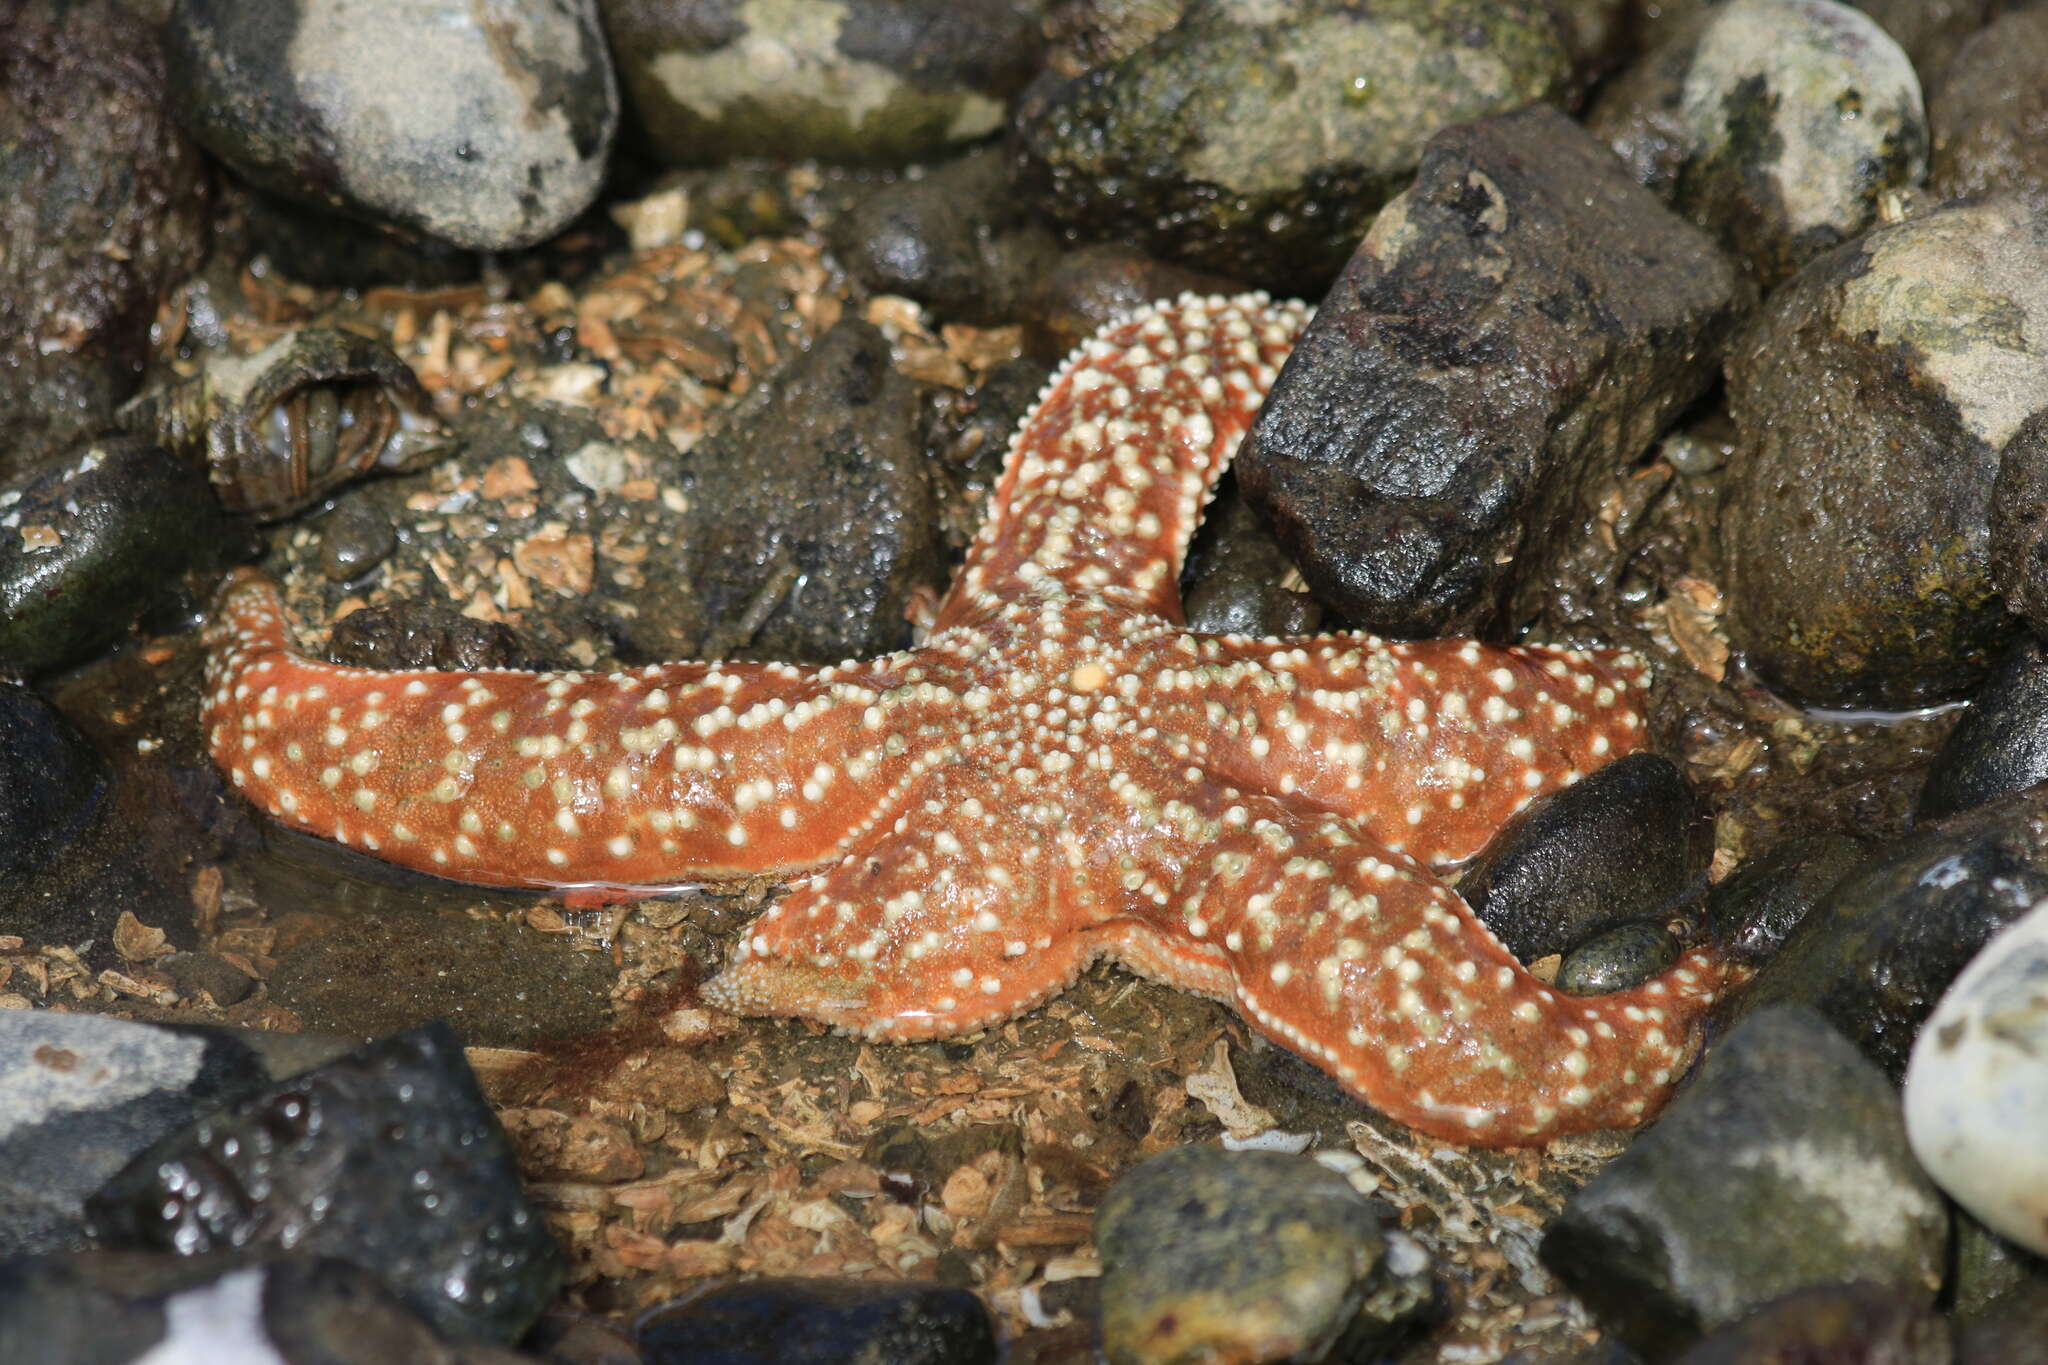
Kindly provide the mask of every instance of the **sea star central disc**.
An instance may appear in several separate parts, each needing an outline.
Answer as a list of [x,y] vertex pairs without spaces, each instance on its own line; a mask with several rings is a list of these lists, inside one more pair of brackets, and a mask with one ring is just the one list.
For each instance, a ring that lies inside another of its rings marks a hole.
[[1064,365],[1019,430],[988,521],[920,647],[833,667],[676,663],[615,674],[381,673],[323,665],[293,652],[275,590],[247,571],[226,587],[212,623],[206,727],[213,753],[241,791],[284,823],[440,876],[496,885],[650,887],[762,873],[804,875],[748,932],[706,998],[735,1012],[807,1016],[881,1040],[931,1038],[980,1028],[1033,1007],[1105,955],[1146,976],[1229,1001],[1264,1035],[1316,1062],[1360,1098],[1424,1131],[1462,1143],[1513,1144],[1639,1121],[1666,1094],[1693,1022],[1726,977],[1718,957],[1697,951],[1637,990],[1584,1000],[1562,996],[1526,973],[1431,868],[1468,858],[1528,802],[1641,745],[1640,665],[1626,656],[1348,635],[1272,641],[1183,630],[1177,584],[1188,535],[1306,319],[1306,309],[1254,295],[1151,307],[1084,344]]

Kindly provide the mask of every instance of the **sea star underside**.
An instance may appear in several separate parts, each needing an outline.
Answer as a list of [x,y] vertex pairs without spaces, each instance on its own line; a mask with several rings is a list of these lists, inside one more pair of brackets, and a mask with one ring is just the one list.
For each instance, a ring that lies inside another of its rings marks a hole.
[[1627,655],[1350,635],[1275,640],[1183,630],[1177,578],[1201,510],[1305,321],[1306,308],[1253,295],[1157,305],[1105,330],[1070,356],[1019,429],[989,517],[921,645],[886,657],[816,668],[772,663],[674,663],[612,673],[367,672],[296,654],[275,589],[248,570],[229,580],[211,622],[205,733],[235,788],[285,824],[438,876],[497,886],[651,888],[771,873],[796,881],[750,929],[705,998],[736,1013],[798,1015],[887,1041],[953,1036],[1015,1016],[1063,989],[1096,958],[1233,1004],[1261,1034],[1322,1066],[1350,1092],[1417,1129],[1461,1144],[1514,1145],[1639,1121],[1666,1096],[1700,1014],[1730,974],[1716,953],[1698,949],[1646,985],[1610,996],[1568,998],[1527,973],[1432,869],[1467,859],[1527,803],[1642,745],[1641,664]]

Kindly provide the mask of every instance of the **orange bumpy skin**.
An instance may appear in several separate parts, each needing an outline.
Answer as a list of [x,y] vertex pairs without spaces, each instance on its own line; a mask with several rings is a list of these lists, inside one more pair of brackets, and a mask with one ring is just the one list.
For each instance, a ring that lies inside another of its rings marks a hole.
[[501,887],[654,888],[761,873],[797,876],[791,892],[751,928],[706,998],[739,1013],[807,1016],[879,1040],[934,1038],[981,1028],[1034,1007],[1104,955],[1152,978],[1229,1001],[1265,1036],[1313,1061],[1372,1106],[1450,1142],[1511,1146],[1640,1121],[1666,1096],[1700,1014],[1732,974],[1712,952],[1696,951],[1641,988],[1593,999],[1562,996],[1527,973],[1431,869],[1470,857],[1527,803],[1642,745],[1642,664],[1628,655],[1342,635],[1272,641],[1186,632],[1176,588],[1188,535],[1308,315],[1303,306],[1250,297],[1177,299],[1108,328],[1069,358],[1019,429],[988,520],[917,649],[837,666],[675,663],[610,674],[377,672],[329,666],[294,653],[277,593],[253,572],[231,579],[212,618],[205,726],[214,756],[240,792],[284,823],[428,873]]

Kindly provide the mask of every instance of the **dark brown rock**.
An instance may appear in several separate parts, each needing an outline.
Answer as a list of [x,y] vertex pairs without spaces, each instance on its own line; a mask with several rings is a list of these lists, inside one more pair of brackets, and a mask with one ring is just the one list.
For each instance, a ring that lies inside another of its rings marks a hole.
[[150,30],[113,0],[20,0],[0,7],[0,269],[0,472],[104,426],[116,405],[136,390],[150,348],[149,330],[164,292],[198,265],[207,239],[210,180],[198,150],[172,122],[163,99],[164,65]]
[[2048,215],[2006,198],[1947,207],[1881,230],[1817,259],[1778,291],[1729,356],[1727,393],[1740,444],[1725,473],[1721,531],[1728,634],[1768,685],[1801,700],[1824,706],[1907,708],[1968,696],[2011,634],[2012,621],[1992,587],[1990,515],[2001,450],[2048,393]]
[[1460,633],[1534,616],[1573,543],[1590,543],[1603,494],[1673,416],[1712,383],[1715,358],[1751,296],[1732,263],[1702,234],[1629,179],[1607,150],[1556,111],[1540,107],[1440,132],[1425,151],[1415,184],[1383,212],[1281,373],[1236,465],[1242,487],[1269,518],[1317,595],[1358,625],[1395,634]]
[[2009,189],[2048,201],[2048,79],[2048,8],[2035,7],[2009,13],[1964,43],[1929,100],[1934,148],[1928,187],[1944,198],[1972,197]]

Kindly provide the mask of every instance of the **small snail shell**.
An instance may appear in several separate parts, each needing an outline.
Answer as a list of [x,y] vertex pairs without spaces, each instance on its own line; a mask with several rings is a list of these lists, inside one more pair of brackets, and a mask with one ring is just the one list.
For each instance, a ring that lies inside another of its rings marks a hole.
[[151,434],[182,457],[205,468],[223,505],[265,520],[282,519],[314,503],[340,485],[371,472],[411,469],[448,451],[454,443],[429,413],[425,395],[411,369],[383,343],[335,328],[311,327],[293,331],[249,356],[215,355],[192,378],[170,382],[133,400],[122,413],[128,427]]

